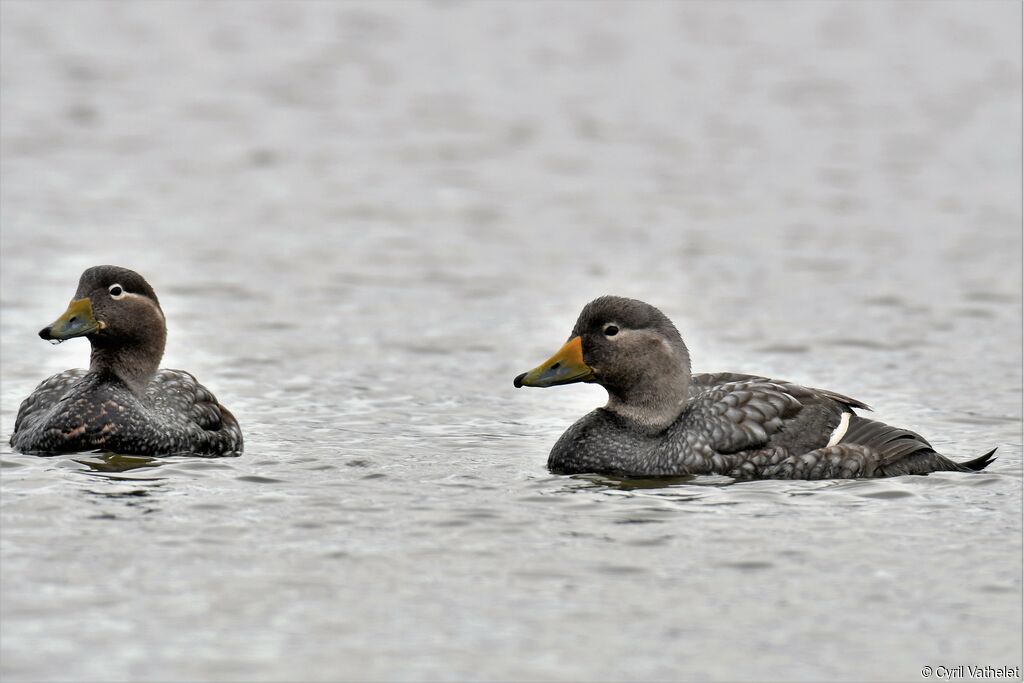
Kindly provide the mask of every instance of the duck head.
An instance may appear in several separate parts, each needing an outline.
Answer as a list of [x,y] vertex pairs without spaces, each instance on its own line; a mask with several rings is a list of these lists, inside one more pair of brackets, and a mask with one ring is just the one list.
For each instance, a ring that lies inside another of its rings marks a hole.
[[547,387],[578,382],[599,383],[609,394],[607,409],[648,429],[661,430],[673,423],[686,406],[690,377],[690,360],[688,350],[673,323],[658,308],[637,300],[612,296],[603,296],[587,304],[580,314],[567,342],[549,359],[535,368],[514,378],[514,386]]
[[58,342],[78,337],[88,337],[92,348],[91,371],[111,371],[134,388],[143,388],[158,368],[166,341],[165,319],[155,292],[142,276],[131,270],[115,266],[95,266],[84,271],[73,299],[64,313],[50,325],[40,330],[39,335],[42,339]]

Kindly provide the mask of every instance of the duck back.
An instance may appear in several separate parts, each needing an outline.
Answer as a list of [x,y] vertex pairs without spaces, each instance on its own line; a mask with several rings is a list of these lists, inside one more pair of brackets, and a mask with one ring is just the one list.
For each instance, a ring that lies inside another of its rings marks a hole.
[[123,382],[113,375],[76,369],[57,374],[44,381],[21,405],[10,444],[22,453],[53,454],[102,449],[124,454],[147,455],[191,454],[196,455],[234,455],[241,452],[243,443],[240,429],[233,415],[218,403],[214,395],[187,372],[168,369],[159,370],[147,386],[143,396],[139,397]]

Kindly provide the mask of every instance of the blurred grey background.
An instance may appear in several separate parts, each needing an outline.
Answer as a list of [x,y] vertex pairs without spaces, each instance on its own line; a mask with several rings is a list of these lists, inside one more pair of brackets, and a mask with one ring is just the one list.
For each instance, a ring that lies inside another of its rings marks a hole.
[[[45,375],[87,362],[84,343],[46,346],[34,334],[63,310],[84,267],[107,262],[138,269],[159,293],[170,329],[165,365],[192,370],[241,419],[248,453],[237,461],[172,461],[155,468],[105,474],[73,458],[37,459],[2,450],[2,649],[5,680],[580,680],[918,680],[921,666],[1021,663],[1021,5],[1016,2],[3,2],[0,6],[0,360],[4,443],[20,402]],[[645,299],[673,317],[691,348],[695,370],[757,372],[841,391],[873,404],[881,418],[916,429],[956,458],[1001,446],[991,471],[969,480],[947,475],[885,481],[688,486],[639,489],[547,474],[546,451],[570,422],[604,400],[596,386],[515,392],[510,380],[557,349],[586,301],[608,292]]]

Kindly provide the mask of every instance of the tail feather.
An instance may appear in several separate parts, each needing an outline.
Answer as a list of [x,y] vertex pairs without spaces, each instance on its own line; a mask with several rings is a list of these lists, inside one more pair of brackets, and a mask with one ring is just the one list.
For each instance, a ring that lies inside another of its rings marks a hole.
[[874,449],[882,455],[883,462],[897,460],[919,451],[935,452],[931,445],[925,438],[913,431],[888,425],[883,423],[856,415],[852,415],[848,428],[840,442],[855,444]]
[[984,469],[996,459],[993,455],[997,449],[993,448],[990,452],[971,460],[959,463],[962,466],[973,471],[980,471]]
[[936,452],[928,441],[915,432],[854,415],[851,419],[846,433],[840,443],[854,444],[870,448],[879,454],[878,467],[888,476],[903,474],[922,474],[933,471],[979,471],[990,463],[995,449],[973,460],[958,463]]

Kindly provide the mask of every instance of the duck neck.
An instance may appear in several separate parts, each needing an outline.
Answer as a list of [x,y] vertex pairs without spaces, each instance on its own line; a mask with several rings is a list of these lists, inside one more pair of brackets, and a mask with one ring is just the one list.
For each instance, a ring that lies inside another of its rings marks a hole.
[[655,433],[663,431],[673,424],[684,410],[687,404],[689,380],[670,385],[666,384],[656,388],[646,388],[622,394],[610,392],[606,409],[637,425],[645,431]]
[[645,432],[654,433],[663,431],[673,424],[685,410],[688,401],[690,380],[689,358],[687,354],[678,365],[657,369],[645,374],[643,380],[624,387],[607,387],[609,398],[606,409],[634,424]]
[[92,348],[90,363],[90,372],[113,375],[127,385],[132,392],[140,397],[144,395],[146,388],[156,373],[163,354],[165,343],[165,334],[159,334],[129,345],[116,345],[108,344],[99,336],[91,338]]

